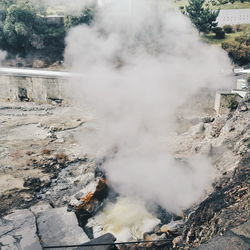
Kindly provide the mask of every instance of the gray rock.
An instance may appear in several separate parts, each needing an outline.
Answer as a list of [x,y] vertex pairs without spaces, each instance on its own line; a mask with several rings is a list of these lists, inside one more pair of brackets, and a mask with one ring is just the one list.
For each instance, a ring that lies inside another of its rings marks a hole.
[[205,244],[203,244],[199,247],[194,249],[199,250],[235,250],[245,250],[249,249],[250,245],[246,242],[240,238],[235,236],[228,235],[226,236],[217,236],[215,237],[207,243]]
[[200,154],[207,156],[210,156],[212,154],[212,150],[213,148],[211,143],[204,143],[203,145],[202,143],[200,150]]
[[0,241],[1,249],[7,250],[8,249],[12,250],[16,249],[21,250],[40,250],[42,249],[38,238],[36,234],[37,231],[36,226],[36,222],[35,217],[32,212],[27,209],[22,210],[16,210],[12,213],[2,218],[1,223],[0,222],[1,228]]
[[248,108],[247,104],[243,102],[244,103],[240,103],[238,107],[239,111],[242,112],[249,110],[248,109]]
[[202,117],[202,122],[205,123],[211,123],[216,119],[213,117],[208,116],[203,118]]
[[31,207],[30,208],[30,209],[33,213],[35,216],[39,213],[42,212],[47,211],[47,210],[52,208],[50,204],[49,203],[45,201],[42,201],[40,202],[35,205]]
[[230,230],[234,233],[240,236],[242,236],[250,239],[250,220],[249,220],[243,224],[240,225]]
[[204,124],[205,123],[201,122],[200,123],[192,127],[191,127],[189,131],[191,135],[195,135],[202,134],[204,132],[205,128]]
[[86,243],[87,244],[98,244],[109,243],[112,245],[100,246],[91,246],[79,247],[75,250],[109,250],[114,249],[112,243],[113,243],[117,240],[116,239],[112,234],[108,233],[101,236]]
[[39,235],[44,246],[52,246],[69,245],[82,244],[90,240],[84,232],[79,226],[75,213],[71,212],[67,212],[67,207],[62,207],[60,208],[56,208],[47,210],[43,212],[38,213],[37,222]]

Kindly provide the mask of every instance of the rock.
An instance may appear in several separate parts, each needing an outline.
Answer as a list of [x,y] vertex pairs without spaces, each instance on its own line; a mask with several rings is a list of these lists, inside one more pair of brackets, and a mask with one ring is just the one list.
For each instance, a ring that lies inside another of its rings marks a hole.
[[40,179],[41,178],[27,178],[24,182],[23,186],[25,187],[29,187],[31,189],[35,191],[39,191],[41,189],[42,183]]
[[193,135],[197,135],[203,133],[205,129],[204,123],[202,122],[198,124],[192,127],[191,127],[189,132]]
[[177,245],[181,243],[182,239],[182,236],[178,236],[176,237],[172,240],[173,248],[176,248]]
[[98,246],[80,247],[76,248],[76,250],[110,250],[114,249],[114,246],[111,244],[113,243],[117,240],[116,239],[112,234],[108,233],[101,236],[86,243],[87,244],[102,244],[109,243],[112,245],[102,246]]
[[27,209],[22,210],[16,210],[12,213],[4,217],[0,221],[0,226],[1,230],[0,237],[0,245],[2,250],[12,249],[11,250],[17,249],[26,250],[42,250],[39,240],[36,234],[37,231],[36,226],[36,222],[35,217],[32,212]]
[[89,240],[83,230],[79,227],[77,219],[73,212],[67,212],[67,207],[62,207],[60,208],[56,208],[47,210],[39,213],[37,219],[37,223],[39,235],[44,246],[62,245],[83,244]]
[[46,211],[52,208],[50,204],[48,202],[44,201],[41,201],[35,205],[31,207],[30,208],[30,209],[35,216],[39,213],[42,212]]
[[248,107],[246,103],[243,102],[238,105],[238,109],[240,112],[244,112],[248,110]]
[[144,240],[147,241],[153,241],[162,240],[166,238],[166,234],[164,233],[159,234],[159,235],[155,233],[151,234],[149,233],[145,233],[143,236]]
[[[249,200],[250,196],[249,187],[249,182],[250,170],[249,172],[250,156],[248,152],[237,165],[237,167],[226,176],[218,181],[217,187],[204,201],[200,203],[198,207],[190,216],[184,226],[183,235],[184,243],[189,249],[202,243],[212,241],[206,248],[200,248],[203,249],[246,249],[248,248],[241,248],[242,245],[239,239],[233,238],[232,241],[232,248],[225,238],[218,238],[218,236],[223,234],[231,229],[235,231],[242,238],[247,232],[247,224],[243,226],[242,224],[246,222],[249,218]],[[214,236],[221,244],[217,246],[213,240]],[[239,248],[235,247],[239,242]],[[238,236],[234,233],[232,237]]]
[[240,250],[244,250],[249,249],[250,245],[246,242],[244,241],[240,238],[235,236],[229,235],[225,236],[217,236],[215,237],[207,243],[195,248],[197,250],[231,250],[235,249]]
[[206,117],[202,118],[202,122],[205,123],[211,123],[216,119],[213,117],[207,116],[209,117]]
[[26,88],[18,87],[18,97],[20,100],[21,101],[29,101],[29,99],[27,95],[27,89]]
[[96,213],[102,204],[102,201],[106,198],[108,191],[108,189],[105,178],[99,177],[94,181],[90,183],[83,189],[79,192],[74,195],[71,200],[69,204],[69,210],[73,209],[81,220],[85,220]]
[[250,220],[249,220],[243,224],[240,225],[236,227],[231,229],[231,230],[234,234],[248,238],[250,238]]
[[172,221],[169,223],[164,225],[160,228],[160,232],[168,233],[169,232],[173,232],[177,230],[184,222],[183,220],[180,220],[176,221]]
[[164,225],[160,228],[160,232],[166,233],[170,231],[169,227],[167,226],[169,225],[164,224],[166,225]]
[[201,144],[200,149],[199,147],[195,147],[195,152],[200,154],[203,155],[207,156],[207,157],[211,156],[213,151],[213,147],[211,143],[205,143]]

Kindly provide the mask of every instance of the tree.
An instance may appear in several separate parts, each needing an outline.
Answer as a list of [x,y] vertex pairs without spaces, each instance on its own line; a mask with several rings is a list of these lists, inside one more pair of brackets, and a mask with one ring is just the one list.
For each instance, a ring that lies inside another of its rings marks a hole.
[[213,29],[214,34],[215,32],[215,37],[218,39],[224,39],[225,38],[225,34],[224,30],[220,27],[216,27],[214,28]]
[[90,25],[94,18],[94,8],[85,8],[78,16],[74,16],[70,15],[66,16],[65,21],[65,28],[68,29],[72,28],[73,27],[81,24],[85,24]]
[[18,52],[22,53],[31,47],[31,39],[34,33],[34,26],[36,23],[36,15],[33,9],[29,5],[21,4],[13,4],[8,8],[6,13],[6,17],[3,22],[3,33],[7,48],[9,50],[13,52]]
[[195,25],[199,32],[202,32],[207,33],[211,31],[216,27],[218,23],[217,24],[216,20],[219,14],[219,10],[215,11],[210,10],[208,7],[203,7],[205,0],[189,0],[189,3],[187,7],[186,5],[186,11],[190,19],[194,25]]

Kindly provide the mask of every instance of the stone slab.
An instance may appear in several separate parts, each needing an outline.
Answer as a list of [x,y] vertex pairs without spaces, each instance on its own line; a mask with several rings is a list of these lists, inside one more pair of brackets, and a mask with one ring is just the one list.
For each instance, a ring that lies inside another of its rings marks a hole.
[[42,242],[43,246],[52,246],[71,245],[82,244],[90,240],[84,232],[79,226],[75,213],[71,212],[68,212],[66,207],[57,208],[51,209],[38,213],[37,218],[37,222],[39,235]]

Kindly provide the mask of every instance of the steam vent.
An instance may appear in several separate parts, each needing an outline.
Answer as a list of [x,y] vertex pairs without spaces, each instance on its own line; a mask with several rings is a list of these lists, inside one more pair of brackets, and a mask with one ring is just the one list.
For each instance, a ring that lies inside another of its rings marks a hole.
[[59,0],[13,0],[0,2],[0,250],[43,250],[47,249],[82,250],[250,250],[250,184],[250,46],[249,1],[167,0],[79,0],[75,1]]

